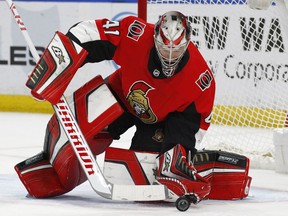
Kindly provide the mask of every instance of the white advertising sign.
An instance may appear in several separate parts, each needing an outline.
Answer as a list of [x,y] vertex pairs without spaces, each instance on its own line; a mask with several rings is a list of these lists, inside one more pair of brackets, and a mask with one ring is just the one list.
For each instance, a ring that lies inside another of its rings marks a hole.
[[[95,3],[47,2],[21,2],[17,1],[15,4],[23,22],[27,29],[37,50],[42,53],[54,35],[55,31],[59,31],[66,33],[71,26],[80,21],[84,20],[105,18],[118,20],[128,15],[136,15],[137,7],[136,3]],[[23,36],[10,11],[5,1],[0,1],[0,14],[1,18],[0,27],[0,94],[21,94],[30,95],[29,90],[25,85],[28,75],[32,70],[35,63]],[[85,82],[96,75],[100,74],[105,77],[115,70],[115,66],[111,60],[103,63],[92,64],[88,64],[79,70],[69,86],[67,90],[67,94],[78,88]]]

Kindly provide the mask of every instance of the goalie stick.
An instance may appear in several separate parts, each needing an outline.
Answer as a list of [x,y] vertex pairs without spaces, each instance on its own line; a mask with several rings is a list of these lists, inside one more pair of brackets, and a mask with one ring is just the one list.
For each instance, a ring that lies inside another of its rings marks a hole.
[[[116,185],[107,181],[102,172],[86,141],[76,120],[64,96],[62,96],[60,100],[53,108],[60,123],[63,128],[72,147],[84,171],[91,186],[96,193],[105,198],[115,200],[145,201],[149,201],[164,200],[168,198],[168,189],[163,185]],[[12,0],[5,0],[9,7],[24,37],[34,59],[38,61],[40,58],[24,24]]]

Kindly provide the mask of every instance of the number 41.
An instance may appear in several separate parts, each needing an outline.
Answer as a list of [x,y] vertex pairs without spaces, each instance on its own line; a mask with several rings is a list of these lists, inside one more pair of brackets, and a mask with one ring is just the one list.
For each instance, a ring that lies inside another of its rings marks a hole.
[[[106,22],[103,26],[103,28],[107,29],[115,27],[119,27],[119,22],[117,21],[106,21]],[[108,30],[103,32],[106,34],[108,34],[119,35],[119,31],[117,30]]]

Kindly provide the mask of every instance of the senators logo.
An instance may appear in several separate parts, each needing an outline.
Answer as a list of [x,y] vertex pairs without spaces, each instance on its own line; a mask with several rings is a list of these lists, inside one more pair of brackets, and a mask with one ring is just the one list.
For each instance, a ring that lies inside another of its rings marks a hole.
[[152,87],[143,81],[138,81],[133,84],[130,88],[127,98],[126,98],[131,107],[133,107],[134,110],[136,115],[145,123],[150,124],[154,123],[158,120],[156,116],[152,110],[149,103],[149,99],[147,96],[148,91],[153,90],[153,87]]
[[211,83],[213,79],[213,77],[212,73],[208,70],[207,70],[201,74],[196,82],[196,83],[202,91],[203,91],[210,87]]
[[145,24],[139,21],[135,20],[129,27],[129,29],[127,37],[128,37],[136,41],[138,41],[141,36],[144,32],[144,30],[146,26]]
[[162,143],[164,140],[164,136],[163,129],[162,128],[158,128],[155,132],[154,136],[152,136],[152,139],[156,141],[157,142],[158,142]]

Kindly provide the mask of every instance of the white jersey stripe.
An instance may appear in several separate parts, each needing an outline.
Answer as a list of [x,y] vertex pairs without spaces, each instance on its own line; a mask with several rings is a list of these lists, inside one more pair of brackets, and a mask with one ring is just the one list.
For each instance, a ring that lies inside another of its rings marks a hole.
[[98,40],[100,40],[100,35],[98,29],[96,25],[95,20],[87,20],[89,21],[85,21],[81,22],[69,30],[81,43],[83,43]]

